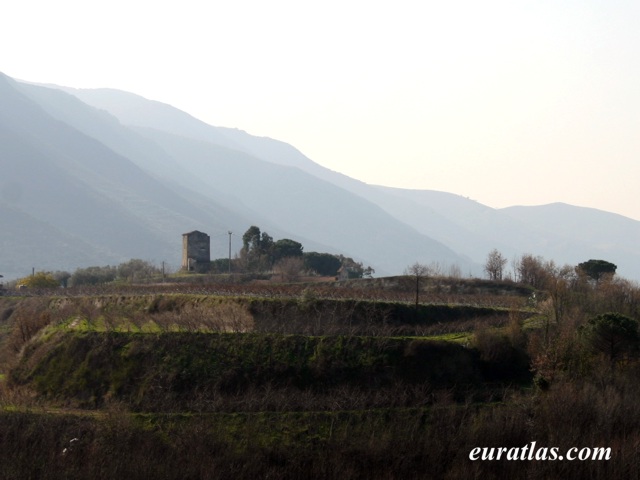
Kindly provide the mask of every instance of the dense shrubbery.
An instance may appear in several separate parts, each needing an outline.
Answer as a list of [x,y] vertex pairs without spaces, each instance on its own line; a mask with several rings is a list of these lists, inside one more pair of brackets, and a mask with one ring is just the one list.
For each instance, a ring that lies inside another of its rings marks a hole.
[[20,279],[16,282],[19,287],[26,287],[36,289],[46,289],[57,288],[61,286],[60,281],[54,277],[53,273],[45,272],[37,272],[30,276]]
[[[465,479],[586,478],[598,480],[624,480],[640,476],[637,449],[640,439],[640,391],[636,372],[626,369],[604,379],[597,376],[586,382],[559,382],[543,395],[532,396],[510,390],[501,404],[454,403],[445,393],[433,397],[429,408],[283,412],[274,410],[249,413],[168,415],[132,414],[115,402],[102,415],[50,414],[31,412],[0,412],[0,476],[5,479],[112,478],[146,479],[151,478],[253,479],[261,478],[386,479]],[[607,461],[470,461],[469,452],[476,447],[523,447],[533,442],[539,447],[558,447],[562,453],[572,447],[611,447],[611,459]],[[268,397],[270,390],[255,393]]]
[[[332,396],[332,392],[351,389],[366,392],[387,392],[387,402],[394,404],[392,392],[424,384],[433,389],[445,387],[466,390],[482,381],[480,365],[474,351],[452,343],[405,339],[346,336],[314,337],[289,335],[235,334],[160,334],[132,335],[124,333],[60,333],[30,344],[21,361],[12,371],[11,380],[14,385],[30,384],[39,394],[51,399],[92,408],[103,404],[106,398],[116,399],[136,409],[180,411],[199,410],[218,410],[224,405],[233,404],[238,395],[267,388],[274,391],[285,389],[290,395],[288,407],[296,410],[302,408],[310,395],[317,394],[323,398]],[[512,381],[527,373],[526,363],[521,370],[500,375],[497,379]],[[495,359],[484,359],[483,368],[490,371]],[[324,404],[321,409],[331,409],[331,404]]]
[[324,276],[336,276],[342,264],[340,258],[334,255],[326,253],[310,252],[304,252],[304,262],[305,266],[308,270]]
[[107,284],[116,281],[138,282],[147,281],[162,274],[162,270],[149,262],[138,259],[133,259],[115,266],[95,266],[77,269],[70,277],[70,286],[81,286]]
[[[430,278],[421,284],[421,302],[462,301],[467,305],[421,304],[417,308],[411,303],[416,283],[409,277],[327,286],[226,284],[194,287],[192,294],[148,294],[151,290],[131,286],[102,296],[44,297],[0,299],[0,366],[7,379],[0,381],[0,405],[19,411],[0,412],[0,478],[261,478],[468,478],[564,478],[625,479],[640,476],[636,447],[640,442],[640,393],[637,324],[640,314],[640,289],[633,283],[609,275],[595,280],[572,269],[557,269],[534,258],[521,271],[538,289],[509,282]],[[522,447],[536,441],[539,447],[611,447],[612,460],[596,462],[469,461],[468,454],[475,447]],[[466,347],[407,336],[441,332],[474,332]],[[20,410],[38,406],[37,413],[66,406],[101,407],[90,414],[26,413]]]

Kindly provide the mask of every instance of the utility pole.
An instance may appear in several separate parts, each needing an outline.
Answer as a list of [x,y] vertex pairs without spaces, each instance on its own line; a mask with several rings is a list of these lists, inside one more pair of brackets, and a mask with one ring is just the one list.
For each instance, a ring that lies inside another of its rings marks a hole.
[[232,231],[228,231],[229,239],[229,250],[228,255],[229,253],[228,262],[228,273],[231,274],[231,239]]

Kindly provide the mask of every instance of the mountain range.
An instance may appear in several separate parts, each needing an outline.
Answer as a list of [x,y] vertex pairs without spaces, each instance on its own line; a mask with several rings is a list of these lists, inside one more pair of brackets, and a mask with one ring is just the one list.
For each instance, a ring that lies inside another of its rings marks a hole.
[[563,204],[494,209],[456,194],[426,190],[410,190],[369,185],[318,165],[294,147],[279,140],[253,136],[241,130],[211,126],[174,107],[127,92],[108,89],[76,89],[18,81],[0,73],[0,271],[7,279],[22,276],[36,270],[68,270],[91,265],[106,265],[137,258],[179,266],[183,233],[197,229],[211,234],[213,259],[228,255],[228,231],[232,231],[232,251],[240,250],[242,233],[255,224],[275,238],[290,238],[303,243],[305,250],[344,254],[374,268],[378,275],[398,274],[415,262],[456,268],[464,274],[481,276],[485,257],[494,247],[509,259],[528,253],[561,263],[575,264],[595,257],[616,263],[620,276],[640,280],[640,222],[613,213]]

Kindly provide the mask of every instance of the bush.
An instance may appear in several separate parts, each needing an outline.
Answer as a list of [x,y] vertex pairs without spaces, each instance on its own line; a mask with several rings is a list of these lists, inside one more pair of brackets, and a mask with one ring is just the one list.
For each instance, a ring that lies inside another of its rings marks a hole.
[[615,313],[604,313],[591,318],[581,331],[588,345],[596,352],[605,355],[613,365],[625,356],[637,350],[639,345],[638,322],[631,318],[621,314]]
[[481,329],[474,334],[473,345],[480,355],[481,365],[485,378],[492,380],[504,380],[509,379],[525,381],[531,381],[530,364],[530,360],[527,354],[521,346],[515,346],[507,336],[497,332],[493,332],[488,329]]
[[52,273],[46,272],[36,272],[34,275],[20,279],[17,282],[18,285],[24,285],[30,288],[39,289],[45,288],[43,289],[55,288],[60,287],[61,284],[60,281],[55,278]]

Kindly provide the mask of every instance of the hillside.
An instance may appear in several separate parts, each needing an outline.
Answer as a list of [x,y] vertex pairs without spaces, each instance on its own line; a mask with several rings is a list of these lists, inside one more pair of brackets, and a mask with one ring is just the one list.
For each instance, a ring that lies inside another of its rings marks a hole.
[[[13,212],[12,217],[3,216],[2,234],[3,254],[3,273],[5,277],[27,274],[32,268],[69,269],[86,264],[104,264],[133,257],[158,260],[173,259],[179,255],[182,233],[196,228],[209,229],[223,221],[225,230],[228,223],[221,214],[225,210],[209,201],[207,205],[195,205],[147,173],[128,159],[62,121],[55,119],[31,99],[20,93],[16,83],[6,77],[0,77],[0,97],[3,107],[0,113],[0,189],[2,193],[0,204],[4,212]],[[25,245],[47,246],[20,255]],[[9,221],[17,212],[22,215],[21,222]],[[6,270],[4,264],[16,265],[17,270]],[[65,241],[55,240],[63,236]],[[230,219],[236,215],[226,215]]]
[[[457,264],[463,269],[479,272],[479,268],[463,256],[457,254],[425,232],[419,232],[380,209],[378,204],[361,193],[371,190],[368,185],[322,167],[306,157],[294,147],[279,140],[253,136],[241,130],[211,126],[173,107],[124,92],[108,89],[91,90],[62,88],[92,106],[111,112],[123,123],[152,138],[175,158],[179,158],[182,168],[211,183],[202,191],[203,184],[193,186],[203,194],[229,189],[228,196],[249,205],[282,229],[286,228],[340,250],[353,252],[356,257],[369,260],[379,272],[399,273],[408,265],[416,261],[427,263],[436,262],[447,265]],[[363,243],[362,232],[373,232],[374,236]],[[278,195],[288,190],[289,199]],[[290,211],[292,206],[302,211],[296,212]],[[253,176],[246,172],[257,172]]]
[[[116,176],[126,180],[111,186],[118,190],[116,195],[108,188],[103,190],[115,204],[125,207],[124,215],[141,216],[143,225],[160,231],[166,246],[161,256],[151,249],[142,258],[158,261],[166,259],[175,266],[180,253],[179,243],[183,232],[198,229],[214,234],[231,230],[239,234],[253,224],[275,236],[291,238],[301,242],[308,251],[327,251],[351,256],[370,265],[380,273],[401,271],[407,265],[417,261],[469,265],[466,260],[444,246],[397,220],[371,202],[294,167],[266,162],[238,149],[232,149],[236,142],[221,142],[215,130],[203,140],[203,133],[186,137],[185,132],[209,132],[212,128],[171,107],[143,100],[152,107],[144,118],[156,120],[145,126],[126,126],[103,110],[98,110],[61,91],[34,85],[13,83],[14,93],[40,108],[41,114],[55,120],[80,138],[93,140],[95,146],[118,158],[101,164],[113,163],[122,168]],[[134,179],[143,177],[154,185],[136,186]],[[166,111],[170,111],[180,120],[176,126],[167,119]],[[87,183],[91,187],[100,187],[95,176]],[[130,108],[135,109],[139,99],[131,102]],[[125,164],[132,169],[132,173],[125,173]],[[127,257],[117,246],[115,252]],[[109,237],[102,232],[101,236],[106,242]],[[70,147],[79,140],[67,141]],[[144,235],[136,234],[142,244]],[[239,250],[238,235],[234,249]],[[158,130],[171,127],[173,132]],[[124,98],[130,100],[131,94],[124,94]]]
[[537,243],[529,246],[531,250],[552,258],[562,258],[565,262],[576,264],[590,258],[601,258],[610,261],[618,266],[617,274],[636,280],[640,279],[640,222],[623,216],[591,208],[578,207],[562,203],[554,203],[549,205],[522,207],[511,207],[500,210],[513,218],[526,224],[531,228],[539,232],[542,238]]
[[[509,260],[524,254],[539,255],[560,264],[577,263],[585,259],[599,257],[611,259],[619,265],[619,274],[640,281],[640,251],[626,240],[627,236],[623,231],[617,230],[608,235],[605,243],[590,234],[589,225],[596,223],[604,226],[599,231],[605,231],[608,223],[625,223],[624,229],[638,230],[640,222],[614,214],[566,205],[566,215],[574,220],[564,225],[575,225],[577,219],[581,222],[579,228],[564,228],[551,218],[547,225],[544,220],[536,221],[524,212],[544,207],[527,207],[520,209],[494,209],[462,196],[451,193],[426,190],[412,190],[369,185],[318,165],[294,147],[278,140],[253,136],[241,130],[210,126],[170,106],[147,100],[129,93],[115,90],[81,90],[64,89],[91,105],[110,112],[125,124],[157,130],[243,152],[262,161],[284,166],[293,166],[317,178],[332,184],[382,208],[386,213],[425,236],[447,246],[465,259],[463,263],[469,270],[464,272],[478,275],[489,251],[497,247]],[[427,263],[443,261],[435,255],[431,255]],[[398,263],[392,272],[399,272],[403,265]]]
[[[560,298],[538,291],[547,301],[532,304],[530,287],[509,282],[432,278],[421,285],[422,305],[413,304],[414,282],[409,276],[312,285],[251,285],[208,284],[195,295],[186,284],[179,293],[174,285],[120,285],[93,291],[71,289],[0,297],[0,477],[9,479],[30,478],[262,478],[267,471],[271,478],[385,479],[392,478],[466,478],[471,471],[479,478],[562,478],[626,479],[638,475],[637,448],[639,433],[637,334],[611,358],[608,345],[592,335],[590,316],[601,312],[599,319],[639,317],[638,289],[614,282],[565,284],[563,316],[551,319],[549,305]],[[487,445],[487,451],[503,445],[509,461],[478,461],[472,457]],[[581,461],[561,461],[573,451]]]
[[[458,267],[463,275],[481,275],[487,253],[495,247],[509,260],[524,254],[539,255],[560,264],[573,264],[592,258],[604,258],[617,264],[619,275],[640,280],[640,253],[637,240],[640,222],[605,212],[565,205],[557,215],[547,207],[523,207],[498,210],[453,193],[371,186],[320,166],[292,146],[278,140],[253,136],[241,130],[211,126],[173,107],[126,92],[105,89],[83,90],[18,83],[3,75],[0,81],[0,96],[4,108],[0,114],[0,166],[2,170],[0,208],[7,212],[0,238],[6,253],[0,266],[6,278],[25,275],[31,268],[72,270],[77,267],[113,263],[136,257],[175,266],[179,265],[181,234],[198,228],[220,239],[212,244],[213,258],[227,255],[226,231],[234,231],[233,251],[240,249],[239,235],[254,224],[278,238],[291,238],[302,243],[307,251],[323,251],[346,255],[373,267],[379,275],[396,274],[415,262]],[[23,222],[7,221],[21,211]],[[16,245],[16,238],[25,238],[21,245]],[[73,251],[63,245],[76,245]]]

